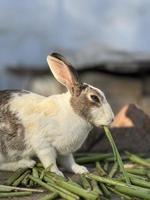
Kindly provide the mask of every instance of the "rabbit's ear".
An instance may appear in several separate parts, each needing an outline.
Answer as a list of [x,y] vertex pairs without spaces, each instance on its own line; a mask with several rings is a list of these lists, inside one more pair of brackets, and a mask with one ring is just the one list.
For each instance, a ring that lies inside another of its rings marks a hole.
[[71,65],[71,64],[66,61],[64,57],[57,53],[53,53],[53,54],[47,56],[47,61],[50,68],[53,74],[57,81],[64,85],[71,93],[74,89],[74,88],[78,83],[79,85],[78,76],[76,71]]

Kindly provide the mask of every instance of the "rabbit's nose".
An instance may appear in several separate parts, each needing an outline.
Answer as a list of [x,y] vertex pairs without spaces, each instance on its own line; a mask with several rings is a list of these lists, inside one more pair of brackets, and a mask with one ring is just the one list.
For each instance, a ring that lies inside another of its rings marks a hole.
[[108,124],[111,125],[113,123],[114,119],[113,117],[111,120],[110,119]]
[[112,124],[114,120],[114,116],[111,120],[111,122]]
[[110,124],[111,127],[114,121],[114,117],[112,117]]

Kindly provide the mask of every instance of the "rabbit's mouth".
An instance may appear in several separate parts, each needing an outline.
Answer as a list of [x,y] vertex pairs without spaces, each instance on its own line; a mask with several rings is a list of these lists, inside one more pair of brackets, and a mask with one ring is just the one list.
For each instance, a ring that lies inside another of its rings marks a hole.
[[96,126],[97,127],[107,126],[111,126],[112,123],[114,119],[114,115],[111,108],[108,103],[106,104],[105,105],[100,107],[101,108],[95,108],[91,110],[91,118],[92,124]]
[[102,128],[104,126],[111,127],[113,120],[113,119],[110,121],[101,123],[100,125],[94,125],[98,128]]
[[109,126],[110,127],[114,120],[114,118],[112,118],[112,119],[108,121],[101,125],[102,126]]

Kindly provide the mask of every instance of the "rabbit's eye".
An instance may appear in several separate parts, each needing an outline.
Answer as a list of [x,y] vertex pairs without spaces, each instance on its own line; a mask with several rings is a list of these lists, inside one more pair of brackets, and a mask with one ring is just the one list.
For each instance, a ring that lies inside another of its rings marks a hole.
[[97,102],[95,103],[100,103],[100,102],[99,98],[95,95],[91,95],[90,98],[91,96],[92,101]]

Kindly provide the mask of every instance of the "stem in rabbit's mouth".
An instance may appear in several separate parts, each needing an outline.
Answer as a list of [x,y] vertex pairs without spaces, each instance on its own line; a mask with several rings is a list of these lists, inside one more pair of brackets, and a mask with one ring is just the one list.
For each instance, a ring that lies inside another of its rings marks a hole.
[[109,131],[108,127],[104,126],[103,125],[104,130],[109,141],[112,147],[112,148],[114,155],[114,160],[116,163],[117,161],[120,168],[120,170],[123,174],[127,184],[130,184],[130,180],[124,168],[123,163],[118,150],[116,146],[110,131]]

